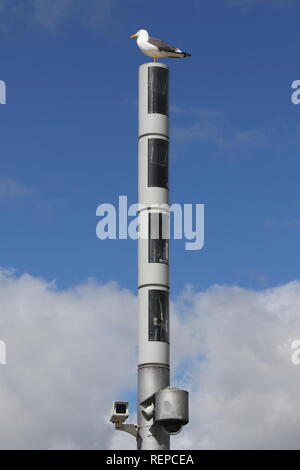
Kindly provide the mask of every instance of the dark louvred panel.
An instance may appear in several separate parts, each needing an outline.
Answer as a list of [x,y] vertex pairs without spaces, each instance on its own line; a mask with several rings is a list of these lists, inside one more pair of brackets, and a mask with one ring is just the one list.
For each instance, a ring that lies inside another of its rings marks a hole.
[[159,114],[168,115],[168,92],[169,70],[159,67],[149,67],[148,72],[148,114]]
[[153,213],[149,213],[149,219],[148,226],[149,224],[148,245],[148,263],[157,263],[168,264],[169,260],[169,239],[168,234],[169,228],[168,226],[169,222],[169,218],[165,214],[161,213],[155,213],[151,212]]
[[149,341],[158,341],[165,342],[169,343],[169,294],[167,291],[159,290],[149,290]]
[[168,141],[162,139],[156,138],[148,138],[148,187],[160,187],[168,189],[168,152],[169,146]]

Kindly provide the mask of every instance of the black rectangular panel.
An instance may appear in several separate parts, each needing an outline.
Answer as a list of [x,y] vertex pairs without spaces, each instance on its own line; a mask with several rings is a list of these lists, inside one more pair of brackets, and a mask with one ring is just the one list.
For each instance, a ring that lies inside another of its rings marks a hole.
[[169,342],[169,294],[167,291],[159,290],[149,290],[149,341],[154,341]]
[[156,67],[148,67],[148,114],[161,114],[168,115],[168,83],[169,73],[167,69],[154,66]]
[[161,213],[156,212],[152,213],[149,213],[149,219],[148,223],[149,227],[148,242],[148,263],[159,263],[168,264],[169,260],[169,241],[167,233],[169,220],[167,216]]
[[168,151],[169,145],[168,141],[162,139],[156,138],[149,138],[148,141],[148,187],[160,187],[168,189]]

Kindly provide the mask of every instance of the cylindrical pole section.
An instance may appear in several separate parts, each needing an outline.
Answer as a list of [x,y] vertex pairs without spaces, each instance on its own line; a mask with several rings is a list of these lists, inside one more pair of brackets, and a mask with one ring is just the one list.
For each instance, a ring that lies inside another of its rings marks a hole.
[[142,450],[168,450],[170,446],[170,438],[159,423],[154,423],[153,414],[154,394],[170,385],[169,342],[169,188],[168,180],[169,146],[168,96],[169,80],[169,70],[166,65],[159,63],[147,63],[140,66],[139,71],[139,201],[140,205],[139,223],[140,233],[138,251],[138,289],[139,311],[139,348],[138,371],[138,426],[137,449]]

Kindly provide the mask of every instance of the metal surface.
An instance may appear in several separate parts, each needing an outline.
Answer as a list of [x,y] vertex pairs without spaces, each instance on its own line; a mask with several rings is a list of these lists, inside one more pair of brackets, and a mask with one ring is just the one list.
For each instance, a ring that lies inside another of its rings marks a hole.
[[177,425],[177,423],[179,427],[178,432],[181,428],[181,427],[189,422],[188,396],[188,392],[175,388],[169,387],[159,391],[155,395],[155,421],[162,423],[170,424],[170,426]]
[[161,425],[154,425],[154,415],[150,416],[150,420],[145,412],[154,401],[154,394],[159,390],[168,386],[170,382],[170,374],[169,367],[167,366],[156,364],[147,364],[139,366],[138,372],[138,402],[137,406],[138,414],[138,427],[137,450],[168,450],[170,447],[170,437],[163,429]]

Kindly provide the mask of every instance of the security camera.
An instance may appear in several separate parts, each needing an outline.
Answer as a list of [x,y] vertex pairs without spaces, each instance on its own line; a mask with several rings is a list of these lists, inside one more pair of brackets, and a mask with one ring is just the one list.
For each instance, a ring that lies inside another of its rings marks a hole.
[[175,420],[172,420],[164,421],[162,425],[162,428],[167,434],[172,435],[178,434],[181,430],[183,426],[183,425],[182,421],[173,419]]
[[112,410],[110,421],[115,424],[121,424],[126,421],[129,415],[128,408],[128,402],[118,401],[116,403],[115,401]]
[[128,402],[120,401],[118,401],[113,404],[111,416],[110,421],[115,425],[115,429],[119,431],[123,431],[128,433],[132,435],[137,439],[138,429],[137,425],[133,424],[123,424],[127,419],[129,415],[128,408]]
[[188,393],[189,392],[172,387],[168,387],[157,392],[154,397],[155,403],[155,423],[160,424],[163,430],[168,434],[173,435],[179,433],[183,426],[187,424],[189,420],[188,401]]

